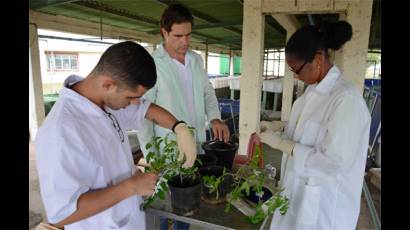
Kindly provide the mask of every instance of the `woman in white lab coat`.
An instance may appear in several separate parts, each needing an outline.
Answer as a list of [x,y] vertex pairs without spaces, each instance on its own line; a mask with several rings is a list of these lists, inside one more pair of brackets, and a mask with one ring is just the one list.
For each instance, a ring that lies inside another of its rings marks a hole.
[[275,212],[270,229],[327,229],[355,230],[360,210],[360,200],[366,161],[366,152],[369,138],[370,116],[367,107],[357,86],[343,77],[338,67],[330,63],[328,49],[337,50],[352,37],[352,28],[350,24],[342,20],[333,24],[328,24],[319,28],[314,26],[305,26],[296,31],[289,40],[285,48],[286,60],[290,70],[294,73],[295,77],[309,85],[303,95],[295,101],[291,112],[290,119],[283,133],[278,132],[284,127],[283,123],[277,123],[261,122],[261,138],[263,142],[283,152],[281,171],[280,186],[284,188],[284,195],[289,197],[290,203],[288,211],[285,215]]

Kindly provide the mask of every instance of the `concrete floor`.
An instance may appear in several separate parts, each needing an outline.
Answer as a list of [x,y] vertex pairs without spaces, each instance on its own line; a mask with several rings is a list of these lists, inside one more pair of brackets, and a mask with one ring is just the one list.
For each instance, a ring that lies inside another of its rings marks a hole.
[[[30,141],[29,146],[29,209],[30,213],[29,220],[29,229],[32,229],[40,220],[47,221],[46,216],[39,189],[39,185],[38,176],[36,168],[35,159],[34,145]],[[364,198],[364,195],[362,194],[361,212],[359,218],[357,226],[357,230],[362,230],[375,229],[372,224],[370,214]],[[265,164],[272,162],[279,172],[280,170],[280,165],[281,153],[268,147],[265,145],[263,146],[265,154],[264,157]],[[368,186],[376,207],[379,217],[381,217],[381,205],[380,207],[381,195],[380,190],[368,182]],[[196,226],[192,226],[191,229],[196,230],[204,229]]]
[[46,215],[40,194],[39,185],[38,175],[35,162],[35,158],[34,147],[33,143],[30,142],[29,145],[29,210],[30,214],[29,219],[29,229],[30,229],[35,226],[42,220],[46,221],[45,216],[46,218]]

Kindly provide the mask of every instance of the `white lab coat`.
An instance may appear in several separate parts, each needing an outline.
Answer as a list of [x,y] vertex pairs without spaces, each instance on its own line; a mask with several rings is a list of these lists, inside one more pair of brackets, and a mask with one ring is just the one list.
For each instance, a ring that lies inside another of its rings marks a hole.
[[318,84],[310,85],[302,96],[295,101],[291,113],[289,123],[282,136],[296,142],[292,158],[287,154],[283,154],[281,169],[280,185],[285,188],[284,194],[289,197],[290,206],[287,213],[283,216],[276,210],[270,229],[276,229],[297,230],[301,229],[330,230],[355,230],[360,210],[360,203],[369,137],[370,117],[367,107],[357,87],[352,83],[344,79],[337,67],[333,66],[323,80]]
[[[190,114],[185,97],[184,91],[184,87],[186,83],[181,81],[180,72],[177,66],[161,44],[153,54],[157,72],[157,81],[154,87],[145,93],[144,98],[164,108],[174,115],[179,120],[184,120],[189,126],[195,126],[195,133],[197,143],[201,143],[206,141],[206,121],[210,122],[213,119],[220,119],[221,117],[216,96],[215,91],[207,76],[201,57],[193,51],[188,50],[186,54],[192,76],[192,93],[194,109],[195,114]],[[145,156],[148,152],[145,148],[146,143],[150,142],[153,136],[165,137],[171,131],[154,124],[147,120],[138,132],[138,138]],[[191,121],[191,116],[195,116],[195,125]],[[200,144],[196,147],[200,150]]]
[[[116,111],[105,108],[117,118],[124,135],[124,143],[121,142],[119,134],[104,111],[89,100],[72,90],[65,87],[60,91],[60,97],[51,110],[38,132],[35,145],[36,159],[39,176],[40,189],[49,222],[56,223],[70,216],[77,209],[77,201],[80,195],[90,190],[100,189],[115,185],[134,174],[135,168],[129,143],[126,133],[127,129],[138,129],[143,121],[150,103],[144,100],[138,105],[131,105],[123,109]],[[66,226],[65,230],[120,229],[124,230],[139,229],[145,229],[145,213],[139,210],[139,204],[143,201],[140,196],[134,195],[95,215]],[[64,82],[65,86],[74,84],[83,78],[73,75]]]

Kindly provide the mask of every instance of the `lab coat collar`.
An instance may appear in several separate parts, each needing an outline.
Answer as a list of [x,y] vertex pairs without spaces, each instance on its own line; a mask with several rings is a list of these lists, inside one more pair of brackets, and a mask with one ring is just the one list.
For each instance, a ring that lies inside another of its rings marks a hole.
[[[164,46],[163,42],[161,42],[159,46],[155,51],[155,56],[159,57],[160,58],[164,58],[168,57],[168,58],[172,59],[172,58],[165,49]],[[194,51],[188,50],[185,56],[185,63],[186,67],[187,65],[192,58],[192,53],[190,53]]]
[[64,98],[78,102],[80,107],[82,108],[82,112],[86,113],[87,115],[100,117],[105,115],[104,111],[98,106],[92,102],[87,98],[79,94],[75,91],[70,88],[68,87],[70,87],[76,83],[84,79],[80,76],[76,75],[70,75],[64,82],[64,88],[61,90],[60,95],[63,99]]
[[333,66],[322,80],[315,88],[315,90],[319,92],[324,94],[329,93],[331,89],[332,89],[336,82],[339,78],[341,74],[341,73],[338,67],[334,65]]

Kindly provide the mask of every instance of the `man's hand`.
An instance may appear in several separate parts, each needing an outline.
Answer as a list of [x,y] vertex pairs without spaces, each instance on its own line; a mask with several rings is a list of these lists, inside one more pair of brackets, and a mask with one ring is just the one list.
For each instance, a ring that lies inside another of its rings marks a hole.
[[211,122],[212,129],[214,136],[214,140],[217,139],[221,141],[227,142],[229,141],[230,133],[228,126],[220,120],[218,119],[213,119]]
[[260,133],[259,136],[260,137],[262,142],[267,144],[273,148],[276,149],[280,150],[285,153],[290,154],[292,157],[293,153],[293,149],[296,143],[291,140],[285,139],[283,139],[279,133],[276,133],[270,129],[268,129],[265,131]]
[[136,194],[142,196],[149,196],[153,194],[155,190],[157,179],[158,181],[158,177],[156,174],[152,173],[144,173],[136,172],[133,176],[128,179],[127,181],[129,184],[129,186],[132,190],[133,194]]
[[174,129],[175,131],[178,146],[180,153],[178,157],[178,160],[182,160],[184,155],[185,155],[186,159],[185,163],[181,167],[188,168],[192,167],[196,159],[197,151],[196,143],[195,139],[191,133],[190,132],[186,124],[184,123],[178,123]]
[[260,131],[263,132],[269,129],[270,130],[272,130],[274,132],[282,132],[285,126],[284,122],[280,121],[271,121],[273,122],[265,121],[261,121],[260,124]]

